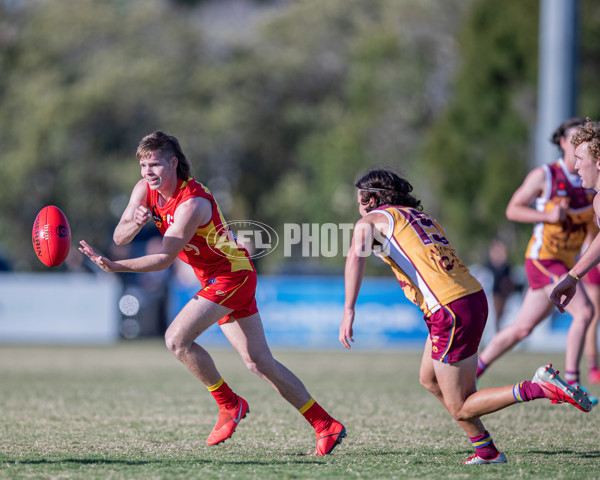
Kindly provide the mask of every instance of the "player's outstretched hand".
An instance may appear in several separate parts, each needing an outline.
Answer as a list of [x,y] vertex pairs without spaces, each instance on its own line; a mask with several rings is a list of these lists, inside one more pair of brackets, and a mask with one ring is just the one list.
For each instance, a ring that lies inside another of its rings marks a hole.
[[80,243],[79,251],[86,255],[89,259],[101,268],[107,272],[111,272],[116,271],[112,268],[113,262],[107,258],[97,254],[89,244],[83,240],[81,240]]
[[558,309],[561,313],[565,313],[565,308],[576,293],[576,283],[567,276],[554,288],[550,295],[550,299],[552,303],[556,305]]

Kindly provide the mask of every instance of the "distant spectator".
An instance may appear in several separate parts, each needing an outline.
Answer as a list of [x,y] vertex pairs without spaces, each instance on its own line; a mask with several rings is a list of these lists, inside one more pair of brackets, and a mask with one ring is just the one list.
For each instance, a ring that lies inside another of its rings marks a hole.
[[511,277],[511,267],[508,261],[506,245],[499,239],[494,239],[490,245],[488,255],[487,267],[493,275],[493,299],[496,321],[496,330],[499,330],[506,302],[508,298],[517,288]]

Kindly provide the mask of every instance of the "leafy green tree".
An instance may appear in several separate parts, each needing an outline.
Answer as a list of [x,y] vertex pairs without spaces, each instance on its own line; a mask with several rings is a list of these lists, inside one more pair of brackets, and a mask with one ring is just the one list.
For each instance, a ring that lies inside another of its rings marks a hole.
[[3,69],[0,103],[0,142],[3,154],[3,180],[0,237],[15,258],[25,262],[33,259],[27,240],[36,213],[43,205],[56,204],[66,212],[70,221],[75,241],[84,237],[98,242],[106,240],[116,220],[109,210],[111,200],[131,188],[133,178],[138,174],[134,155],[137,140],[154,129],[178,127],[178,115],[188,112],[185,100],[178,92],[186,87],[191,66],[198,61],[202,51],[198,36],[189,34],[182,18],[175,15],[159,1],[99,2],[88,0],[65,0],[56,2],[37,2],[12,12],[8,23],[2,23],[2,33],[9,38],[3,43],[0,57]]
[[353,222],[357,215],[352,182],[368,165],[390,165],[411,174],[416,167],[419,141],[447,95],[447,81],[456,59],[452,45],[453,34],[470,1],[424,1],[344,0],[293,2],[273,7],[274,14],[251,26],[240,38],[221,44],[206,33],[211,31],[196,18],[193,2],[65,0],[27,3],[8,11],[0,24],[0,64],[4,72],[0,81],[0,141],[6,178],[0,196],[4,207],[0,212],[0,238],[22,268],[42,268],[34,260],[27,239],[34,216],[44,204],[57,204],[69,215],[75,242],[83,237],[107,249],[116,216],[139,173],[133,154],[140,137],[159,128],[177,135],[194,165],[194,174],[214,191],[230,218],[262,220],[280,229],[284,222]]
[[[217,65],[206,82],[220,91],[210,96],[216,99],[206,113],[216,119],[215,111],[221,112],[228,120],[219,124],[218,143],[228,145],[227,156],[220,164],[234,163],[238,170],[238,193],[248,201],[246,213],[252,218],[268,222],[282,230],[283,223],[322,222],[354,222],[358,216],[353,182],[360,172],[373,165],[391,166],[410,174],[415,171],[420,140],[433,116],[444,102],[450,70],[456,60],[450,39],[464,14],[465,2],[346,0],[334,0],[327,2],[297,2],[276,18],[265,25],[253,43],[238,46],[234,51],[235,58],[222,69]],[[203,96],[211,86],[198,83]],[[339,257],[330,261],[340,266],[343,260]],[[282,261],[274,254],[268,260]],[[222,79],[218,85],[212,78]]]
[[535,123],[535,104],[537,73],[538,0],[495,2],[483,1],[474,3],[460,36],[462,66],[456,78],[452,99],[445,113],[437,119],[427,137],[423,151],[423,164],[425,173],[437,195],[436,208],[461,252],[471,252],[469,261],[481,258],[488,242],[501,230],[509,228],[504,212],[511,195],[522,181],[531,164],[529,143]]

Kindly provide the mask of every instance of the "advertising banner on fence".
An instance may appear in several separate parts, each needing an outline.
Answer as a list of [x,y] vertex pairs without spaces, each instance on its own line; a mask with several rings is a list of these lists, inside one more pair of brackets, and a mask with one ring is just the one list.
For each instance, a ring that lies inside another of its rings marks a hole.
[[[259,276],[257,291],[257,301],[269,345],[279,348],[343,348],[338,340],[339,326],[343,316],[344,286],[344,277],[310,276],[264,276]],[[423,347],[427,334],[426,325],[419,310],[405,298],[395,279],[366,278],[362,285],[356,309],[355,336],[355,348],[395,348],[399,346]],[[171,318],[197,292],[198,284],[193,287],[175,283],[171,299]],[[216,325],[202,335],[202,343],[223,344],[227,341]]]

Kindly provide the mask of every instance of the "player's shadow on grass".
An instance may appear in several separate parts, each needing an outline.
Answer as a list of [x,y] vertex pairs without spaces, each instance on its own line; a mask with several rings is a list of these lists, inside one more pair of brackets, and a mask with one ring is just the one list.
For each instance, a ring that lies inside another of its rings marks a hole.
[[20,459],[16,460],[3,459],[2,462],[7,464],[40,465],[47,464],[51,465],[66,464],[70,463],[87,465],[100,464],[112,464],[135,465],[142,465],[160,463],[163,461],[159,460],[127,460],[97,459],[87,459],[85,458],[81,459],[68,458],[64,459],[58,459],[54,460],[46,459],[26,460]]
[[571,450],[551,450],[547,451],[537,450],[531,450],[528,452],[533,454],[550,455],[555,455],[559,454],[564,455],[572,455],[577,456],[581,458],[600,458],[600,450],[592,450],[585,452],[578,452]]
[[[254,465],[267,466],[275,464],[285,465],[292,463],[302,465],[306,465],[311,463],[318,464],[322,463],[310,457],[312,461],[292,461],[288,460],[276,461],[260,461],[256,460],[238,461],[229,461],[215,458],[203,459],[196,458],[192,460],[188,460],[182,461],[166,459],[146,460],[107,459],[75,458],[58,459],[54,460],[46,459],[27,460],[19,459],[1,459],[2,464],[17,465],[55,465],[68,464],[91,465],[130,465],[135,466],[157,464],[191,464],[196,465],[200,463],[208,464],[213,463],[228,465]],[[307,457],[306,454],[301,456]]]

